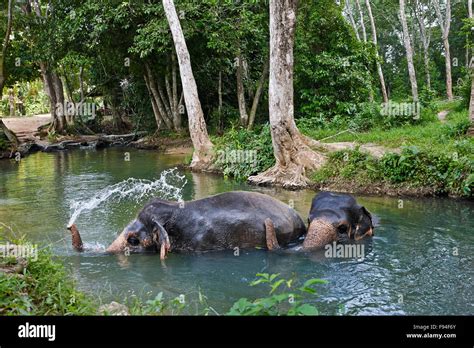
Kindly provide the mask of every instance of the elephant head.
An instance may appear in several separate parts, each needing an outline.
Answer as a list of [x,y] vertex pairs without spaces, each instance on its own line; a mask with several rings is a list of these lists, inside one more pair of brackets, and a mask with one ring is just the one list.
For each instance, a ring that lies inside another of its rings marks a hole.
[[147,252],[155,252],[160,249],[160,254],[162,259],[165,257],[166,253],[170,248],[170,243],[168,233],[158,221],[152,219],[150,224],[145,224],[138,218],[130,223],[106,250],[107,252],[114,253],[129,251],[130,253]]
[[[357,205],[351,196],[326,193],[315,199],[310,212],[308,231],[303,244],[303,249],[318,249],[334,242],[348,242],[351,238],[357,241],[373,235],[373,228],[372,217],[365,207]],[[340,200],[340,205],[337,204]]]

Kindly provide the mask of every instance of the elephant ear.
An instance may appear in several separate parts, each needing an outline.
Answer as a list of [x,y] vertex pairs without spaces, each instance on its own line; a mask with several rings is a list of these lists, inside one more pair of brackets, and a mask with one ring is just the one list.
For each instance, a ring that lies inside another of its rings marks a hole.
[[[363,206],[361,206],[361,210],[362,214],[367,216],[370,220],[371,226],[371,228],[374,228],[373,223],[373,221],[371,213]],[[362,216],[361,217],[362,219]]]

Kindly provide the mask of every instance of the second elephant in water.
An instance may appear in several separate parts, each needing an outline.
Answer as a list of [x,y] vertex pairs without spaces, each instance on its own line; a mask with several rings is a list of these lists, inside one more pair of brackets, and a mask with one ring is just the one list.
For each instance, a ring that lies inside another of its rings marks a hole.
[[[334,242],[340,242],[344,243],[353,240],[359,241],[365,237],[369,237],[373,235],[374,228],[371,214],[366,208],[358,204],[353,196],[347,194],[343,194],[330,192],[321,192],[313,198],[308,220],[309,225],[308,230],[302,245],[302,250],[309,250],[318,249]],[[270,228],[267,237],[269,241],[268,245],[269,249],[278,249],[278,235],[272,233]],[[271,226],[271,221],[267,220],[266,223]]]

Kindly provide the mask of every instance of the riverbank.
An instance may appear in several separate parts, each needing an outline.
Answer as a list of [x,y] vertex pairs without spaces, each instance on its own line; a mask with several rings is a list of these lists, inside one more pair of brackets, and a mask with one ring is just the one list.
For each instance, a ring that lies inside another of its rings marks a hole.
[[218,313],[208,302],[208,298],[199,291],[195,299],[182,296],[166,299],[162,292],[147,299],[130,296],[103,304],[101,299],[96,295],[79,290],[75,281],[67,270],[66,266],[46,248],[38,249],[38,247],[24,241],[6,241],[2,237],[0,260],[0,315],[160,315],[177,315],[181,314],[192,315],[318,315],[318,308],[303,301],[317,293],[312,286],[328,283],[318,279],[310,279],[298,285],[296,281],[282,278],[277,274],[256,274],[256,280],[250,282],[250,286],[261,284],[268,285],[270,296],[251,300],[242,297],[224,313]]
[[[343,125],[316,126],[307,120],[298,124],[301,131],[307,136],[321,143],[317,150],[323,152],[328,158],[324,166],[313,173],[307,173],[310,188],[317,190],[328,190],[367,195],[383,195],[403,197],[432,197],[471,198],[474,187],[474,138],[467,133],[470,125],[467,115],[467,110],[460,108],[459,102],[445,102],[425,111],[417,122],[393,126],[375,125],[369,129],[356,131]],[[22,156],[38,151],[60,151],[79,148],[101,148],[111,146],[131,147],[162,152],[166,154],[181,154],[186,156],[184,167],[192,156],[192,141],[186,136],[170,132],[147,135],[144,131],[121,135],[109,135],[63,136],[51,142],[34,134],[18,147],[17,151],[4,151],[0,158],[15,158],[18,152]],[[212,137],[217,155],[213,172],[245,182],[249,176],[265,171],[275,164],[269,126],[265,125],[249,130],[238,128],[230,128],[222,135]]]

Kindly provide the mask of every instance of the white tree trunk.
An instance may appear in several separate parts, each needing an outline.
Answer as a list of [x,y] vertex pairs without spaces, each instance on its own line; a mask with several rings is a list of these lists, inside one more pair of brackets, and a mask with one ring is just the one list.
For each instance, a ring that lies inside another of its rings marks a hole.
[[399,0],[400,8],[400,20],[402,25],[404,46],[405,46],[409,77],[411,85],[412,95],[414,101],[418,101],[418,90],[414,65],[413,60],[413,52],[409,33],[407,23],[405,11],[405,0]]
[[360,21],[362,32],[363,41],[366,42],[367,42],[367,37],[365,25],[364,21],[364,17],[363,13],[362,8],[360,5],[360,4],[359,0],[355,0],[356,5],[358,12],[359,10]]
[[162,0],[164,9],[172,35],[178,60],[179,67],[185,102],[188,115],[189,130],[194,149],[193,157],[191,165],[192,169],[207,169],[211,164],[213,156],[213,145],[209,138],[203,113],[198,94],[197,86],[193,74],[190,57],[186,44],[184,36],[176,11],[173,0]]
[[423,50],[423,57],[426,79],[426,85],[428,90],[432,89],[431,88],[431,82],[429,62],[430,61],[429,56],[429,48],[431,37],[431,28],[427,29],[424,20],[423,11],[424,11],[423,7],[420,7],[417,0],[415,2],[415,15],[416,15],[420,30],[420,38],[422,42]]
[[237,91],[238,107],[239,105],[240,122],[241,126],[246,127],[248,124],[248,115],[246,106],[245,95],[245,90],[243,82],[243,63],[242,58],[240,52],[237,57],[236,77]]
[[269,66],[269,61],[270,60],[266,59],[263,69],[262,74],[258,83],[255,95],[253,101],[250,113],[249,115],[248,130],[251,130],[253,126],[260,98],[263,90],[264,84],[268,74]]
[[365,0],[371,26],[372,36],[372,41],[374,44],[376,50],[377,60],[377,71],[379,76],[381,92],[382,94],[383,100],[386,104],[388,101],[388,97],[383,73],[379,58],[377,43],[377,34],[375,22],[372,13],[371,5],[369,0]]
[[453,98],[452,86],[451,65],[449,37],[451,17],[451,11],[450,0],[446,0],[446,7],[445,18],[442,17],[439,0],[433,0],[433,3],[440,27],[442,35],[442,39],[445,52],[445,60],[446,82],[446,92],[448,100],[452,100]]
[[294,119],[293,88],[293,53],[297,0],[270,0],[270,66],[269,89],[269,108],[272,143],[276,162],[275,166],[264,172],[255,176],[249,177],[249,181],[256,184],[271,184],[291,188],[306,187],[309,181],[306,176],[306,170],[313,170],[319,168],[325,161],[326,157],[308,148],[309,140],[300,133],[296,126]]
[[359,35],[357,26],[354,19],[350,2],[350,0],[347,0],[345,3],[347,14],[349,18],[349,21],[355,33],[357,40],[360,41],[360,35]]
[[[467,63],[471,73],[471,93],[470,97],[469,114],[471,125],[469,133],[474,136],[474,66],[470,66],[469,62]],[[468,18],[473,18],[472,0],[468,0]]]

